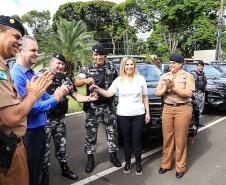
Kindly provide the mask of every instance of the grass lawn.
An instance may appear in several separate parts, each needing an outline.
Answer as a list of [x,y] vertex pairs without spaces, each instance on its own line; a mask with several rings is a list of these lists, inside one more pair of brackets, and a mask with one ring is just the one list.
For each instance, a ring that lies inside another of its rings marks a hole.
[[[75,100],[70,96],[68,96],[69,101],[68,102],[68,113],[79,112],[79,111],[83,111],[83,103],[80,103]],[[86,94],[86,91],[85,86],[81,86],[83,87],[77,87],[78,92],[84,95]]]

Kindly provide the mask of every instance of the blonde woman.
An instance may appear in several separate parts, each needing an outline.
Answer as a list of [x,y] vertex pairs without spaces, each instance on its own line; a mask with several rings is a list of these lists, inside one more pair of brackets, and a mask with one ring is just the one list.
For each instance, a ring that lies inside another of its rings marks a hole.
[[148,97],[147,85],[144,77],[140,75],[137,69],[135,60],[132,58],[123,58],[121,62],[120,69],[120,76],[115,79],[111,85],[108,90],[104,90],[95,85],[91,85],[90,89],[96,92],[100,95],[107,97],[112,97],[117,93],[119,98],[119,102],[117,108],[117,113],[120,129],[122,133],[124,143],[124,147],[125,159],[126,163],[123,169],[124,173],[126,174],[130,172],[131,165],[131,161],[132,145],[133,145],[135,155],[136,163],[136,174],[141,176],[142,172],[141,162],[142,146],[142,130],[144,123],[148,123],[150,121],[150,117]]

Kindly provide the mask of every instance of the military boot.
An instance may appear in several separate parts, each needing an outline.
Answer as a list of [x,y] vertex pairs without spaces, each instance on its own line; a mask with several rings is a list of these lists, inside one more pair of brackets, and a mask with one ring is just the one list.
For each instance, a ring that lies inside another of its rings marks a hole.
[[70,170],[66,162],[62,162],[61,164],[60,162],[62,173],[61,175],[68,178],[72,180],[77,180],[78,179],[78,175]]
[[85,169],[86,174],[87,173],[91,173],[94,169],[94,158],[93,154],[89,154],[87,155],[88,159]]
[[49,173],[48,166],[46,169],[45,167],[42,171],[42,180],[41,184],[44,185],[49,185]]
[[114,164],[113,165],[117,167],[121,167],[121,163],[117,158],[117,153],[115,152],[111,152],[110,155],[110,162]]

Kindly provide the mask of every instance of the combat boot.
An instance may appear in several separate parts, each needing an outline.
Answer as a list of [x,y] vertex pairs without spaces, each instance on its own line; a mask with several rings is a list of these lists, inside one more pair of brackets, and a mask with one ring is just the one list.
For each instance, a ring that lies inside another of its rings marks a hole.
[[42,180],[41,184],[44,185],[49,185],[49,173],[48,166],[46,169],[45,167],[42,171]]
[[88,159],[85,169],[86,174],[87,173],[91,173],[94,169],[94,158],[93,154],[89,154],[87,155]]
[[66,162],[62,162],[61,164],[60,162],[62,173],[61,175],[68,178],[72,180],[77,180],[78,179],[78,175],[70,170]]
[[117,159],[117,155],[116,152],[111,152],[110,155],[110,162],[114,164],[113,165],[117,167],[121,167],[121,162]]

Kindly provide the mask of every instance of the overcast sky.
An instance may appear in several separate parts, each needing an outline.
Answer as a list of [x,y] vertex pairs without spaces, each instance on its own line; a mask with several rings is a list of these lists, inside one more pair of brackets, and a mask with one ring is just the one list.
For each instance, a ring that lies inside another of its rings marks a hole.
[[[51,12],[51,17],[54,14],[60,5],[69,2],[75,2],[80,1],[78,0],[1,0],[0,11],[0,15],[18,15],[20,16],[26,13],[31,10],[35,10],[39,11],[48,10]],[[123,2],[125,0],[109,0],[109,1],[117,3]],[[81,1],[87,1],[89,0],[79,0]]]

